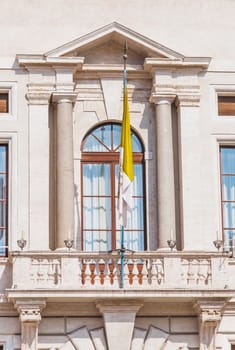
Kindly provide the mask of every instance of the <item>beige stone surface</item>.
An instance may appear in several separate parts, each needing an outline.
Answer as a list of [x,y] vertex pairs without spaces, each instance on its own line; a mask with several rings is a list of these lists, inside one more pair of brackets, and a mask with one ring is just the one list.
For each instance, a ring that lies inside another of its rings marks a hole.
[[[169,332],[170,326],[170,318],[166,317],[158,317],[154,316],[156,317],[136,317],[135,327],[139,327],[147,330],[150,325],[151,327],[151,325],[162,330],[166,332]],[[155,309],[155,314],[157,314],[157,312]]]
[[20,332],[20,325],[19,318],[17,317],[11,317],[7,316],[5,317],[0,317],[0,334],[16,334]]
[[72,343],[77,350],[95,350],[94,346],[91,339],[87,329],[86,327],[82,327],[69,335],[69,337]]
[[145,339],[147,332],[145,329],[140,329],[142,328],[135,327],[134,329],[132,342],[131,345],[131,350],[142,350],[144,345]]
[[[2,4],[3,19],[0,26],[9,34],[7,42],[2,30],[0,41],[5,43],[1,54],[5,57],[14,56],[15,52],[25,52],[29,50],[34,53],[47,51],[77,37],[85,34],[114,20],[127,24],[135,30],[152,39],[163,43],[186,55],[205,55],[223,58],[225,53],[228,58],[233,58],[230,42],[222,39],[230,35],[234,30],[233,16],[234,4],[230,2],[217,0],[190,4],[184,1],[167,0],[163,3],[150,0],[146,9],[144,0],[126,2],[122,0],[114,5],[104,0],[100,1],[94,0],[88,3],[84,0],[80,0],[78,7],[76,0],[70,0],[66,3],[60,2],[59,7],[56,1],[52,1],[49,6],[43,3],[39,7],[36,3],[30,6],[30,1],[18,2],[11,6],[8,1],[4,0]],[[26,30],[25,22],[30,18],[30,31]],[[218,26],[217,16],[220,12],[220,26]],[[214,36],[218,38],[217,43],[213,41]],[[56,32],[49,29],[57,28]],[[187,40],[181,39],[187,35]],[[158,19],[156,24],[156,12]],[[214,27],[213,31],[208,30]],[[73,12],[69,11],[73,7]],[[98,12],[102,16],[97,16]],[[207,17],[209,12],[211,16]]]
[[171,320],[171,324],[170,328],[171,332],[176,333],[193,333],[198,331],[198,321],[197,317],[172,317]]
[[76,329],[81,328],[84,326],[88,326],[86,327],[90,330],[98,328],[103,327],[103,321],[102,317],[80,317],[82,318],[74,317],[66,317],[65,321],[66,327],[66,332],[70,333],[71,332],[75,331]]
[[144,350],[150,350],[158,348],[162,348],[164,343],[165,343],[167,338],[168,338],[168,334],[164,332],[159,329],[154,327],[150,327],[148,335],[144,345]]
[[105,335],[104,328],[98,328],[100,329],[95,329],[90,331],[91,336],[96,349],[97,350],[107,350],[108,348],[107,349],[106,339]]
[[65,322],[63,318],[58,318],[52,317],[46,318],[48,317],[43,317],[41,323],[40,321],[39,330],[40,335],[49,334],[63,334],[65,331]]

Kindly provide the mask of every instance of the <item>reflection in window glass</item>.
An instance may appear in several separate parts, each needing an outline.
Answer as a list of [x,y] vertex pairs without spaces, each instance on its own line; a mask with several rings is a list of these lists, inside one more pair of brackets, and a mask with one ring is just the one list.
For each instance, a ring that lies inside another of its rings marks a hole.
[[0,92],[0,113],[9,113],[9,94],[7,91],[6,93]]

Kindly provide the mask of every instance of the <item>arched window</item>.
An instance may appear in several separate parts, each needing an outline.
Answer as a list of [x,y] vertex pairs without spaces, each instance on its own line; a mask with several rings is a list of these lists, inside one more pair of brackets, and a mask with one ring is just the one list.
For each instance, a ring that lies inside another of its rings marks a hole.
[[[116,123],[108,123],[97,127],[90,132],[84,139],[82,143],[82,157],[81,168],[82,190],[81,197],[82,219],[82,245],[84,251],[107,251],[120,248],[121,228],[117,220],[118,216],[117,208],[118,192],[119,158],[119,151],[121,132],[121,125]],[[144,169],[143,146],[137,135],[132,130],[132,140],[134,167],[134,176],[133,207],[132,216],[125,229],[124,238],[124,242],[125,248],[140,251],[145,249],[145,237],[144,190]]]

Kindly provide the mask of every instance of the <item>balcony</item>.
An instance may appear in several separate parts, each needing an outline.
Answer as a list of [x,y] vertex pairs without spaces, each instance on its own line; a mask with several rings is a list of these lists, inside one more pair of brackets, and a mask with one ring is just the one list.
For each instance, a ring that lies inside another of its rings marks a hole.
[[72,252],[13,252],[10,257],[13,273],[12,282],[12,288],[8,290],[8,296],[13,297],[25,297],[30,293],[31,297],[43,297],[55,299],[80,298],[125,297],[156,298],[186,298],[205,297],[213,292],[213,297],[228,297],[234,293],[235,285],[235,278],[231,279],[233,266],[227,254],[219,253],[179,252],[150,252],[126,253],[124,269],[124,287],[120,287],[121,273],[120,257],[118,253],[87,253],[70,251]]

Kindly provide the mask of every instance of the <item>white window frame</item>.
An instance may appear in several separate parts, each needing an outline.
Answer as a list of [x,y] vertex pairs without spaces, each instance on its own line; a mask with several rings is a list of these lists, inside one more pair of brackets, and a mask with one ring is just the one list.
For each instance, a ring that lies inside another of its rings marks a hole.
[[218,118],[227,118],[231,119],[230,118],[234,119],[235,115],[235,114],[231,116],[232,115],[227,115],[220,116],[218,112],[218,96],[234,96],[235,98],[235,85],[230,84],[226,85],[227,84],[222,84],[220,85],[212,85],[213,92],[212,95],[212,104],[214,108],[213,109],[213,115],[215,115],[217,119]]
[[[17,133],[12,133],[0,132],[0,144],[8,144],[8,251],[15,249],[17,249],[17,236],[15,237],[17,234],[17,221],[18,217],[17,212]],[[5,258],[2,256],[1,260]]]
[[[223,230],[224,228],[222,223],[222,219],[223,215],[221,203],[222,193],[221,173],[220,160],[220,148],[224,146],[224,147],[228,146],[229,147],[234,147],[235,150],[235,133],[234,136],[230,135],[217,135],[216,139],[217,147],[217,171],[218,177],[217,175],[218,181],[218,205],[219,219],[218,217],[219,225],[218,224],[219,232],[219,239],[223,239],[224,241],[224,234]],[[235,250],[234,252],[232,247],[232,253],[234,257],[235,255]]]

